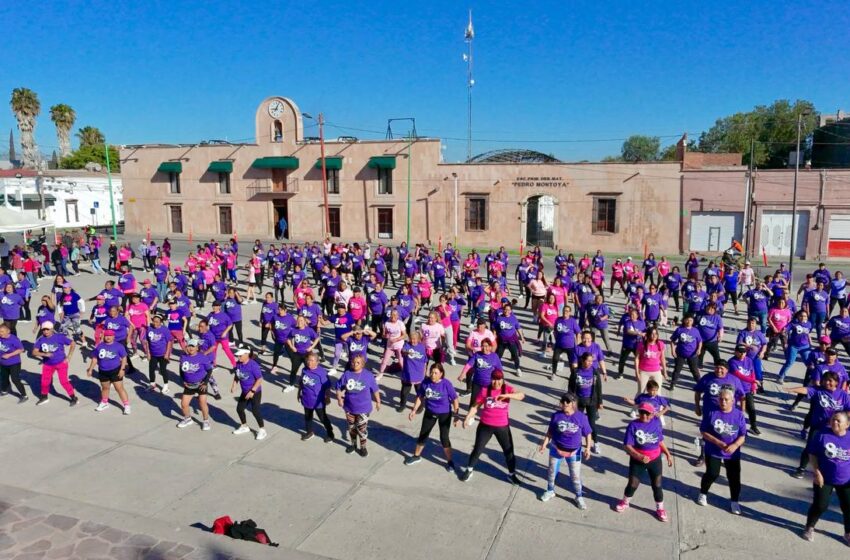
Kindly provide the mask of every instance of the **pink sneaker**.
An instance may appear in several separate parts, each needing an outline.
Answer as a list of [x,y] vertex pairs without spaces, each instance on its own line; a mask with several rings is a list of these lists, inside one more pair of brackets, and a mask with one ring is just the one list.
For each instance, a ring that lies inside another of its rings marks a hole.
[[621,513],[628,509],[629,507],[629,502],[624,499],[622,500],[621,500],[615,505],[614,509],[617,513]]
[[668,521],[668,517],[665,509],[657,509],[656,511],[656,515],[659,521],[663,522],[667,522]]

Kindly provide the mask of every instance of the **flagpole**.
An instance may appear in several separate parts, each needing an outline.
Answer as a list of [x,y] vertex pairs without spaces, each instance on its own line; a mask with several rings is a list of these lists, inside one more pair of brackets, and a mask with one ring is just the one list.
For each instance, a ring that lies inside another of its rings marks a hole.
[[473,47],[472,43],[474,38],[474,31],[472,21],[472,11],[470,8],[469,13],[469,21],[465,33],[465,39],[468,49],[466,57],[467,67],[468,112],[467,135],[467,162],[472,158],[472,88],[474,84],[473,73]]
[[104,137],[105,160],[107,171],[108,187],[109,189],[110,205],[112,224],[112,238],[117,244],[117,230],[114,201],[110,162],[109,155],[108,144]]

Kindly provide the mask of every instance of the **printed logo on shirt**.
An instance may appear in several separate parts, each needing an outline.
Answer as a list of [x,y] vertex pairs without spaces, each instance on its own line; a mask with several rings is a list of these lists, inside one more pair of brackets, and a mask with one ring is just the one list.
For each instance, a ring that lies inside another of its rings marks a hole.
[[303,375],[302,378],[302,384],[308,387],[313,387],[317,385],[318,384],[318,380],[312,376],[310,375]]
[[715,432],[718,436],[731,435],[737,434],[739,430],[739,426],[735,424],[728,423],[719,418],[714,421],[713,426]]
[[794,328],[794,332],[799,335],[801,335],[806,334],[810,332],[810,329],[802,325],[795,325]]
[[441,392],[430,387],[425,389],[425,398],[428,400],[439,400],[443,397]]
[[1,341],[0,342],[0,353],[6,353],[12,350],[12,348]]
[[573,434],[579,432],[580,428],[576,423],[566,420],[562,420],[557,423],[557,428],[560,433],[568,433]]
[[485,408],[492,409],[498,409],[507,408],[510,402],[506,400],[499,400],[494,397],[487,397],[485,404]]
[[10,298],[6,296],[3,296],[0,300],[0,304],[5,305],[10,305],[14,303],[14,301]]
[[645,431],[641,429],[637,429],[634,434],[635,440],[638,444],[643,445],[649,445],[658,443],[660,438],[657,433]]
[[181,371],[186,373],[199,371],[201,367],[201,364],[187,361],[183,361],[180,365]]
[[101,348],[97,355],[98,359],[105,359],[109,360],[114,359],[118,357],[117,353],[105,348]]
[[311,339],[306,335],[300,334],[296,334],[293,338],[295,344],[297,345],[306,343],[310,342]]
[[[240,380],[244,380],[250,378],[251,376],[248,371],[244,371],[242,367],[237,367],[236,372],[236,377]],[[306,379],[306,376],[303,378]]]
[[711,383],[711,384],[708,389],[708,393],[713,396],[718,396],[722,387],[722,384],[715,382]]
[[408,357],[412,360],[420,360],[424,359],[425,356],[420,352],[414,348],[409,348],[405,353],[407,357]]
[[824,454],[828,459],[835,461],[844,462],[850,461],[850,450],[842,448],[831,442],[825,443]]
[[358,380],[351,378],[346,383],[346,391],[353,392],[359,392],[365,389],[365,384]]
[[512,324],[504,321],[499,320],[499,329],[502,330],[512,330],[513,328]]
[[842,404],[832,397],[826,393],[820,392],[818,397],[819,405],[826,411],[840,410],[842,408]]
[[679,338],[680,342],[686,344],[691,343],[696,341],[696,338],[692,335],[683,332],[679,336]]
[[147,332],[147,337],[150,342],[158,342],[162,340],[162,335],[157,332],[153,330],[151,330]]

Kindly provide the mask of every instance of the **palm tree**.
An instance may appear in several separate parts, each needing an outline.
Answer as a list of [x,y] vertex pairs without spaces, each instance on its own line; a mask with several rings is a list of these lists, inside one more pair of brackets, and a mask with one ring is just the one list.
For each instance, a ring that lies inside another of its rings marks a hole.
[[50,108],[50,116],[56,128],[61,157],[68,157],[71,153],[71,149],[70,132],[76,120],[76,114],[72,107],[66,104],[56,104]]
[[40,103],[35,92],[27,88],[15,88],[12,93],[10,104],[11,108],[15,115],[21,135],[22,161],[24,167],[34,168],[38,165],[40,158],[34,136],[34,131],[36,123],[36,118],[40,112]]
[[76,135],[80,142],[80,147],[101,145],[105,143],[105,138],[102,132],[97,127],[87,126],[79,129]]

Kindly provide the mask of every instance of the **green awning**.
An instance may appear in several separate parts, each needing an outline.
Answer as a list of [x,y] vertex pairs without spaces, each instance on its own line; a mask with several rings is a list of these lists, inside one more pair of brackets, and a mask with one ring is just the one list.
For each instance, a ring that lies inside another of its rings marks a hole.
[[288,157],[266,157],[258,158],[253,162],[252,167],[262,169],[298,169],[299,165],[299,158],[290,156]]
[[368,163],[368,167],[371,168],[394,169],[396,166],[396,156],[375,156],[371,157]]
[[232,173],[233,169],[233,161],[214,161],[209,164],[208,171],[214,173]]
[[158,168],[158,171],[164,173],[182,173],[182,162],[176,161],[168,161],[166,162],[162,162]]
[[[340,156],[326,156],[325,159],[325,168],[331,170],[341,170],[343,161],[343,158]],[[322,168],[322,159],[320,158],[316,160],[315,168],[320,169]]]

